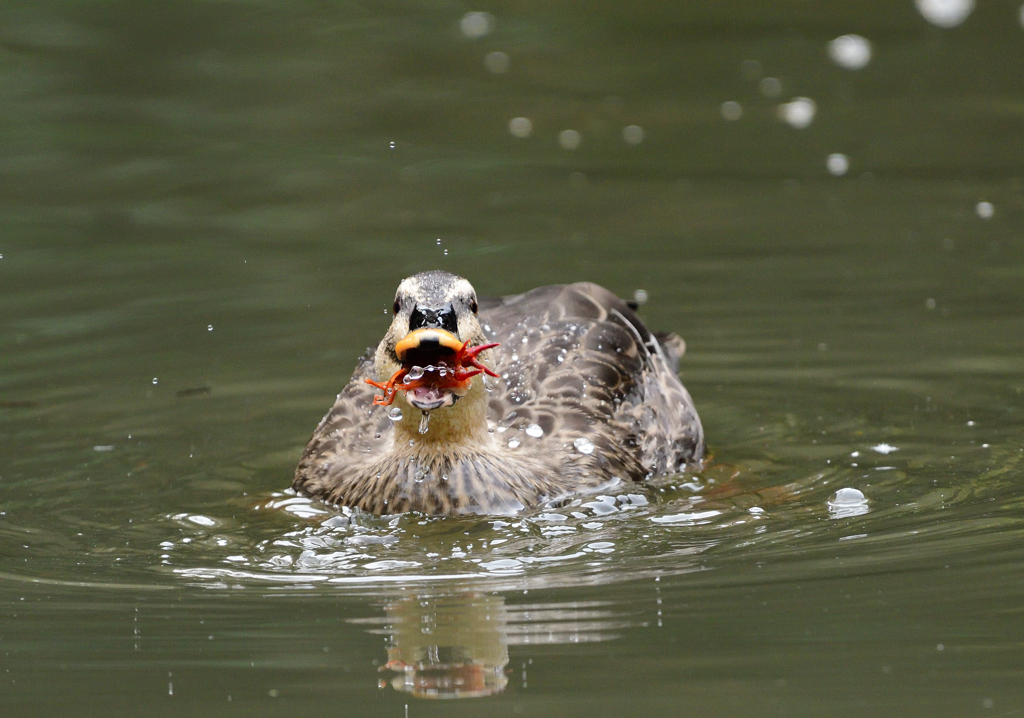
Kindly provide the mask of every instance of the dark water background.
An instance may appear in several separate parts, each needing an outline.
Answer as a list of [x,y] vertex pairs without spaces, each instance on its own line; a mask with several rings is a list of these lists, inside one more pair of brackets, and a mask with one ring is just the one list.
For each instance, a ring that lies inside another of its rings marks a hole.
[[[995,716],[1024,714],[1024,444],[1021,427],[1024,382],[1024,30],[1018,3],[984,0],[955,28],[928,23],[912,2],[531,3],[111,2],[6,2],[0,10],[0,711],[5,715],[583,715]],[[627,297],[646,290],[645,321],[687,338],[682,374],[702,416],[714,462],[706,471],[586,499],[558,516],[536,512],[501,520],[352,519],[285,493],[301,448],[363,351],[381,336],[398,279],[437,266],[468,276],[482,295],[518,292],[545,283],[592,279]],[[380,670],[391,655],[460,663],[491,697],[439,702],[411,696],[403,674]],[[870,63],[848,70],[829,57],[830,41],[850,32],[871,41]],[[814,120],[801,129],[782,121],[778,107],[800,97],[814,100]],[[828,504],[841,487],[862,491],[868,503]],[[515,117],[531,120],[527,138],[509,132]]]

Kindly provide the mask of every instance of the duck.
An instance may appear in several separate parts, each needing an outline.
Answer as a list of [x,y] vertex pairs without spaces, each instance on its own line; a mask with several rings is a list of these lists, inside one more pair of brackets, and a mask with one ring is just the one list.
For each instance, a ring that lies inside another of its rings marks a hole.
[[427,515],[510,515],[535,507],[563,505],[574,496],[698,468],[704,458],[704,432],[693,402],[678,376],[678,365],[686,344],[675,333],[652,334],[636,314],[636,306],[597,284],[586,282],[544,286],[513,296],[480,299],[469,280],[443,270],[422,272],[401,281],[395,295],[390,326],[376,348],[368,350],[304,449],[291,486],[299,495],[379,515],[418,512]]

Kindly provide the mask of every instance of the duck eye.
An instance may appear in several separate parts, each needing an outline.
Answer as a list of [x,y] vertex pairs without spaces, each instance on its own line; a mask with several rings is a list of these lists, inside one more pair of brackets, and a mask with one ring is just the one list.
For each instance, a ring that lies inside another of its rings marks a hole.
[[473,314],[477,314],[478,310],[478,305],[476,299],[472,299],[470,304],[470,308]]
[[400,302],[396,299],[393,306],[393,312],[396,316],[399,312],[401,307]]

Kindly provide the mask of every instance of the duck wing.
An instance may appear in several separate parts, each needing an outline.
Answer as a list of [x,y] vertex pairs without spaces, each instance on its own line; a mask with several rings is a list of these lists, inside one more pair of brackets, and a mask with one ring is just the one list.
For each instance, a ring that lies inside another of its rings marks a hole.
[[563,454],[564,469],[578,481],[580,469],[594,477],[595,484],[612,477],[639,480],[652,475],[673,472],[703,457],[703,433],[692,400],[675,373],[681,340],[666,349],[626,303],[611,292],[593,283],[545,286],[523,294],[480,302],[480,322],[488,339],[503,344],[494,354],[495,369],[501,378],[491,390],[489,412],[499,431],[503,430],[513,439],[535,423],[543,433],[540,441],[520,440],[521,451],[536,452],[551,465]]

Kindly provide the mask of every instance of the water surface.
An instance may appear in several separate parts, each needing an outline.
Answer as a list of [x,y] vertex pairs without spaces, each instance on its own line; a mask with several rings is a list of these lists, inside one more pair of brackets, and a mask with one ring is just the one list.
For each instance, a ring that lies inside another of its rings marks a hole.
[[[0,37],[0,592],[0,704],[5,715],[45,715],[72,707],[83,715],[625,715],[1011,715],[1024,710],[1021,411],[1024,382],[1022,29],[1012,4],[982,4],[957,28],[932,26],[909,1],[842,8],[733,2],[700,9],[664,3],[506,4],[477,8],[441,3],[317,6],[288,2],[93,3],[9,3]],[[555,282],[594,280],[627,297],[644,289],[643,320],[686,337],[682,376],[703,419],[712,459],[705,471],[605,490],[565,508],[469,519],[353,516],[286,492],[301,449],[363,351],[381,337],[397,281],[430,267],[460,272],[488,296]],[[850,32],[870,39],[871,62],[855,71],[830,60],[829,41]],[[780,119],[778,106],[804,96],[815,101],[811,124],[799,129]],[[531,134],[514,137],[509,121],[528,117]],[[440,704],[426,696],[479,696]]]

